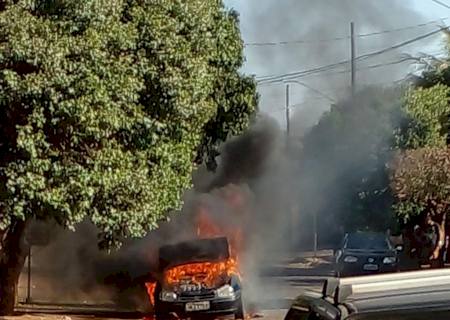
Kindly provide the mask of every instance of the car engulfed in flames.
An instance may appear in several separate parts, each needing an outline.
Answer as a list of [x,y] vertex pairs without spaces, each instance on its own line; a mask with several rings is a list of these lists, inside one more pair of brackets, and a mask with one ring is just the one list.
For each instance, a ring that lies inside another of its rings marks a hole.
[[213,237],[204,239],[197,239],[161,247],[159,252],[161,275],[161,280],[153,283],[146,283],[148,293],[154,307],[155,317],[159,319],[167,319],[171,314],[175,314],[179,317],[191,317],[201,315],[234,315],[236,319],[244,319],[241,290],[242,290],[237,258],[230,255],[230,246],[226,237]]

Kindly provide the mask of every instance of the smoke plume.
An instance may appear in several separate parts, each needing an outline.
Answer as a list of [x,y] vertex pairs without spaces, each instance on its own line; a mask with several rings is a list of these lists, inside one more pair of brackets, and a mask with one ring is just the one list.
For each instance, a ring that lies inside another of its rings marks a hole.
[[[416,27],[404,28],[431,21],[414,10],[410,2],[398,0],[381,0],[377,1],[349,0],[336,1],[332,0],[286,0],[282,1],[262,0],[256,1],[231,2],[241,13],[241,27],[245,43],[250,44],[245,47],[247,61],[244,70],[257,76],[278,75],[325,66],[350,59],[350,22],[354,22],[356,35],[368,35],[361,37],[357,36],[355,41],[356,57],[381,50],[425,34],[437,29],[446,23],[438,21]],[[350,82],[350,62],[309,75],[304,75],[296,79],[324,94],[321,94],[295,83],[291,84],[290,104],[294,115],[291,126],[295,133],[301,134],[305,125],[317,122],[319,114],[329,108],[331,100],[339,101],[349,92]],[[356,62],[356,86],[361,87],[370,84],[390,85],[395,81],[401,79],[409,72],[414,71],[413,60],[407,60],[405,54],[419,55],[419,52],[434,53],[440,48],[433,45],[441,38],[437,35]],[[269,113],[284,124],[285,85],[281,82],[259,85],[261,110]],[[315,120],[304,116],[316,113]],[[268,43],[273,45],[251,45],[255,43],[260,44]]]
[[[306,135],[333,101],[339,101],[346,95],[349,81],[348,64],[326,71],[330,74],[305,77],[299,80],[325,94],[320,95],[297,84],[292,85],[291,105],[295,106],[291,124],[292,136],[287,139],[275,120],[260,117],[248,132],[225,143],[221,151],[217,172],[211,173],[200,167],[193,177],[195,188],[186,192],[184,209],[170,214],[170,222],[163,222],[159,229],[149,233],[144,239],[127,241],[119,252],[108,254],[98,251],[95,227],[87,222],[79,226],[74,234],[53,226],[50,242],[46,247],[36,246],[33,257],[36,300],[106,302],[113,302],[127,308],[144,308],[148,302],[142,282],[157,276],[158,248],[163,245],[191,238],[195,233],[194,214],[202,208],[208,211],[218,223],[227,228],[242,228],[244,235],[243,260],[247,294],[253,300],[259,300],[263,286],[258,278],[269,257],[276,260],[279,253],[311,246],[303,240],[311,238],[309,219],[313,204],[327,211],[326,195],[338,196],[335,178],[330,193],[319,193],[326,184],[320,175],[327,171],[332,175],[340,172],[339,162],[332,162],[320,155],[308,159],[316,162],[313,170],[305,172],[310,167],[300,165],[303,140],[299,139]],[[254,71],[259,75],[279,74],[309,69],[349,59],[349,40],[331,40],[346,37],[349,32],[349,21],[355,21],[357,35],[422,23],[423,19],[399,0],[364,1],[360,0],[288,0],[282,1],[260,0],[242,2],[241,16],[243,36],[246,42],[275,42],[302,39],[309,40],[304,43],[246,48],[247,63],[245,71]],[[407,62],[392,65],[388,64],[399,59],[400,53],[428,43],[423,41],[357,63],[357,84],[380,83],[387,85],[408,73]],[[357,54],[360,55],[380,49],[433,30],[436,26],[430,25],[372,36],[357,38]],[[284,102],[284,86],[276,84],[272,86],[260,86],[261,109],[281,120]],[[358,104],[371,104],[375,96],[366,95]],[[369,126],[377,121],[376,113],[368,121],[365,125]],[[359,163],[355,161],[347,162],[349,171]],[[369,67],[375,64],[386,64],[378,68]],[[299,204],[300,198],[309,205]],[[338,180],[345,187],[345,180]],[[355,124],[359,115],[355,113]],[[388,143],[382,139],[377,143]]]

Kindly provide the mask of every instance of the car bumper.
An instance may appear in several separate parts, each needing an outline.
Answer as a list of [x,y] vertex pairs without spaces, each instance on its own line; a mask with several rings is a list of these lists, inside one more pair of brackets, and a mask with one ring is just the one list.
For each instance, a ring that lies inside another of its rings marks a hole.
[[344,264],[337,268],[337,270],[339,275],[342,276],[351,276],[366,275],[384,273],[390,273],[397,272],[399,269],[397,264],[382,265],[378,265],[378,269],[376,270],[365,270],[362,264]]
[[179,301],[170,302],[158,301],[158,313],[163,314],[176,313],[179,317],[183,316],[204,315],[228,315],[233,314],[237,312],[240,306],[241,302],[240,296],[236,296],[234,299],[228,298],[227,299],[223,298],[216,298],[211,300],[207,300],[210,304],[210,308],[208,310],[194,311],[186,311],[186,304],[190,302],[196,302],[207,301],[205,300]]

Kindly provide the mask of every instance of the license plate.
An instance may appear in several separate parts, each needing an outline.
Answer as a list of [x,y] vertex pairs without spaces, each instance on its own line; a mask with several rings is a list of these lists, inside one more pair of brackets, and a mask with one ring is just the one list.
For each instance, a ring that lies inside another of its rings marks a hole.
[[204,301],[200,302],[192,302],[186,303],[185,307],[185,311],[190,312],[194,311],[198,311],[209,310],[210,308],[210,302],[208,301]]
[[365,264],[363,267],[364,270],[370,271],[374,271],[378,270],[378,265],[374,264]]

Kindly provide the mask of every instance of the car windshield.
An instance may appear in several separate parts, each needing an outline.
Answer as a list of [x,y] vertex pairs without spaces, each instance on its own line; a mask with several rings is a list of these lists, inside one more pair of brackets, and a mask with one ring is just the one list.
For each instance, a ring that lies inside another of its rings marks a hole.
[[350,234],[347,239],[345,247],[347,249],[370,250],[383,250],[390,249],[390,246],[385,236],[381,234],[368,234],[363,233],[359,234]]

